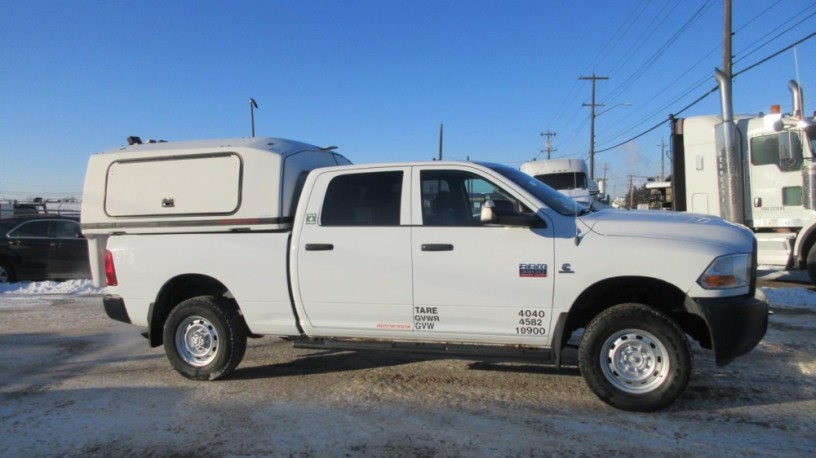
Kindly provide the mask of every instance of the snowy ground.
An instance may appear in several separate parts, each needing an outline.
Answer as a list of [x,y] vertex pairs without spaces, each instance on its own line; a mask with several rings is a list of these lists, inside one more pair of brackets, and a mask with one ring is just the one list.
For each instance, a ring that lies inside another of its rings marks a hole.
[[72,281],[58,282],[48,281],[40,282],[0,283],[0,293],[6,297],[15,296],[58,295],[86,295],[103,294],[103,288],[95,288],[92,284],[91,280],[70,280]]
[[652,415],[620,412],[596,400],[574,366],[574,355],[567,355],[567,368],[558,373],[546,365],[509,364],[369,353],[294,350],[288,342],[270,338],[252,340],[243,363],[229,380],[209,383],[187,381],[172,371],[161,349],[150,349],[134,327],[109,320],[102,310],[100,292],[87,281],[0,285],[0,443],[0,456],[225,456],[612,456],[812,456],[816,441],[816,293],[809,285],[792,283],[762,288],[774,311],[766,337],[755,350],[724,368],[715,367],[710,352],[695,349],[695,370],[687,392],[669,409]]

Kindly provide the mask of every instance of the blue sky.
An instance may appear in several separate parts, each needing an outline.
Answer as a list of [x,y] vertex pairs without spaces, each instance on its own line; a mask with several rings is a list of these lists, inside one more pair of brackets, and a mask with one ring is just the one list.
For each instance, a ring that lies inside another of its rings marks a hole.
[[[554,157],[587,159],[589,143],[590,82],[577,79],[594,73],[610,79],[598,82],[596,101],[605,105],[596,121],[596,151],[623,142],[667,118],[714,86],[713,69],[722,65],[722,0],[510,1],[421,0],[181,1],[84,1],[0,0],[0,198],[57,197],[80,194],[88,155],[122,145],[128,135],[170,140],[250,136],[249,97],[257,99],[256,134],[336,146],[355,163],[428,160],[437,155],[439,123],[445,123],[444,158],[483,160],[517,165],[538,155],[545,145],[540,132],[556,131]],[[810,0],[734,0],[734,72],[738,71],[816,31],[816,5]],[[787,81],[798,77],[804,90],[806,112],[813,113],[816,89],[816,37],[735,79],[735,112],[765,112],[773,102],[791,110]],[[611,192],[625,193],[626,175],[657,175],[660,171],[660,143],[670,135],[667,125],[636,140],[596,155],[596,175],[602,176],[607,165]],[[687,115],[719,113],[717,93],[682,114]]]

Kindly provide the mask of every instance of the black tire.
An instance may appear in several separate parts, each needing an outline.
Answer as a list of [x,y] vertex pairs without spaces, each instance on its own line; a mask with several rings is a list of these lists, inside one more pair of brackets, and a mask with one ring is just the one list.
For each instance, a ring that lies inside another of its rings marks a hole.
[[810,248],[806,260],[806,266],[809,277],[812,283],[816,286],[816,243]]
[[194,380],[215,380],[230,374],[240,363],[246,351],[247,339],[247,329],[236,309],[227,300],[211,296],[200,296],[183,301],[171,311],[165,323],[163,333],[165,352],[174,369],[187,378]]
[[689,343],[683,332],[673,320],[664,314],[643,304],[625,303],[611,308],[601,313],[587,326],[579,348],[579,368],[588,386],[601,400],[614,407],[627,411],[650,412],[664,408],[674,402],[686,389],[692,369],[692,358]]
[[16,281],[16,277],[12,267],[6,260],[0,258],[0,283],[11,283]]

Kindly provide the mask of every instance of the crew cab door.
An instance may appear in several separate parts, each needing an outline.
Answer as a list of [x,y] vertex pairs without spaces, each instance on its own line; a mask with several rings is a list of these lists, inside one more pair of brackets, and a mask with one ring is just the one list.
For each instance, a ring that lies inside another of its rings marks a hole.
[[294,255],[293,272],[294,293],[301,306],[301,324],[313,336],[387,337],[411,332],[412,283],[410,210],[409,206],[410,168],[389,167],[346,171],[318,172],[311,189],[303,223],[293,244]]
[[[435,166],[413,167],[412,240],[414,306],[412,316],[412,327],[422,338],[455,341],[546,344],[549,340],[550,314],[552,308],[554,247],[552,223],[539,219],[507,185],[500,185],[497,178],[486,176],[476,169]],[[537,218],[537,223],[528,225],[483,224],[480,219],[481,208],[488,200],[508,221],[525,217]]]

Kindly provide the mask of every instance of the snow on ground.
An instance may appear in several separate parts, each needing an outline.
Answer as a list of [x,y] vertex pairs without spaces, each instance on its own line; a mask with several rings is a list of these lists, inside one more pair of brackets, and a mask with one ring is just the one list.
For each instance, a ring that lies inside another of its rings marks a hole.
[[10,295],[16,296],[21,295],[89,295],[102,294],[105,288],[97,288],[93,286],[92,281],[88,279],[82,280],[73,280],[61,282],[48,281],[40,282],[0,283],[0,297]]
[[771,308],[796,309],[803,309],[816,310],[816,292],[803,287],[791,287],[777,288],[764,287],[760,288],[765,295]]

